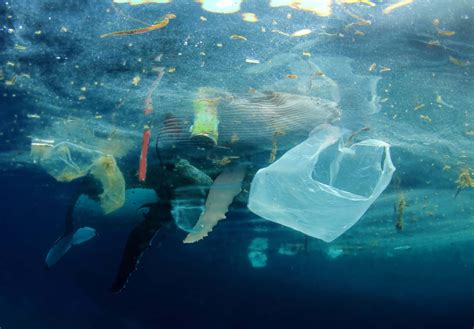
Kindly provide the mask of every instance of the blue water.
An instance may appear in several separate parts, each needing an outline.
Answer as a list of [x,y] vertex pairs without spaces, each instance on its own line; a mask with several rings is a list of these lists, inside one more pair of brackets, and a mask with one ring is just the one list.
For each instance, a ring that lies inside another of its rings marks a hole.
[[[180,1],[149,9],[121,7],[127,14],[149,22],[161,18],[166,11],[178,14],[166,29],[128,39],[99,39],[100,34],[137,26],[110,10],[110,2],[48,1],[44,4],[25,1],[1,2],[2,25],[0,39],[2,79],[0,90],[0,325],[0,329],[50,329],[253,328],[474,328],[474,190],[466,187],[455,197],[460,169],[474,167],[472,130],[473,126],[474,3],[470,1],[414,1],[413,5],[384,16],[378,9],[389,4],[377,2],[376,10],[360,4],[348,9],[372,21],[372,25],[356,27],[367,34],[358,38],[346,25],[354,21],[339,7],[329,19],[287,8],[267,10],[267,1],[246,1],[244,10],[257,12],[261,25],[243,25],[239,15],[215,15],[200,9],[198,4]],[[392,159],[397,168],[393,182],[357,224],[334,242],[327,244],[238,209],[232,207],[227,219],[219,223],[205,240],[189,245],[181,243],[187,233],[172,225],[158,233],[121,294],[110,293],[127,237],[135,223],[127,222],[110,225],[97,223],[98,237],[71,249],[57,265],[46,271],[44,261],[50,246],[63,233],[65,213],[78,186],[77,182],[59,183],[29,157],[31,138],[52,138],[80,143],[95,142],[88,134],[89,126],[104,134],[115,128],[127,138],[121,144],[127,156],[116,156],[124,173],[136,170],[141,134],[143,101],[156,75],[149,72],[156,55],[163,53],[162,66],[176,68],[176,74],[167,72],[153,101],[158,111],[184,112],[196,87],[210,85],[241,95],[251,88],[296,92],[308,84],[294,85],[312,74],[300,58],[303,51],[311,51],[311,62],[337,83],[343,115],[339,124],[354,131],[369,125],[367,137],[380,139],[392,144]],[[267,266],[254,268],[249,258],[249,247],[256,238],[268,239]],[[403,231],[396,231],[394,208],[403,194],[407,201]],[[289,32],[309,27],[315,30],[308,39],[289,39],[270,30],[274,28]],[[440,37],[433,25],[433,19],[440,19],[442,29],[457,32],[453,37]],[[367,70],[373,62],[391,69],[390,73]],[[299,247],[294,255],[285,255],[280,249],[289,244]],[[231,34],[246,35],[248,43],[229,42]],[[370,110],[370,96],[378,96],[379,111]],[[140,85],[134,89],[129,83],[136,74],[142,75]],[[248,56],[262,61],[255,67],[244,63]],[[15,73],[18,77],[15,86],[4,85]],[[426,44],[435,39],[442,43],[438,48]],[[298,73],[294,82],[285,77],[290,73]],[[381,77],[372,91],[373,77]],[[17,44],[25,45],[27,50],[14,49]],[[67,124],[78,121],[75,131]],[[220,41],[225,45],[221,50],[214,46]],[[65,25],[73,33],[59,31]],[[452,56],[464,65],[452,63]],[[87,93],[79,91],[87,84]],[[77,101],[85,93],[87,100]],[[41,28],[43,35],[34,36]]]
[[[162,233],[142,259],[138,270],[124,292],[118,295],[111,295],[108,288],[114,275],[128,230],[122,229],[101,232],[98,238],[71,252],[58,267],[45,271],[43,261],[47,249],[61,231],[66,203],[52,202],[51,195],[56,194],[66,197],[73,192],[69,186],[57,183],[42,173],[18,170],[1,175],[1,233],[1,316],[3,328],[179,328],[202,327],[214,328],[301,327],[309,326],[329,328],[468,328],[473,320],[473,286],[474,264],[463,259],[462,254],[473,245],[453,245],[426,258],[413,256],[409,253],[396,259],[375,259],[360,257],[330,261],[320,255],[311,253],[287,258],[275,255],[264,270],[251,268],[244,252],[248,238],[225,233],[225,223],[202,245],[190,247],[181,243],[184,233],[172,230]],[[244,219],[230,217],[236,221]]]

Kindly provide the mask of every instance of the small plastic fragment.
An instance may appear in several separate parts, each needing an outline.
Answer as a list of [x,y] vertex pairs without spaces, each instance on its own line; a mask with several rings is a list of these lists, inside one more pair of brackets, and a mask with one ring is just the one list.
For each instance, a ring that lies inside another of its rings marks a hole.
[[159,4],[169,3],[172,1],[170,0],[113,0],[114,3],[118,3],[120,4],[127,3],[130,5],[139,5],[156,3]]
[[390,5],[384,9],[383,8],[383,13],[386,14],[388,14],[395,10],[413,3],[413,0],[403,0],[391,5]]
[[464,66],[462,67],[468,66],[470,65],[470,61],[466,60],[467,61],[461,60],[452,56],[448,56],[450,57],[448,58],[451,63],[458,66]]
[[143,135],[141,151],[139,166],[139,181],[143,183],[146,179],[147,165],[147,155],[151,132],[149,127],[147,125],[144,130]]
[[294,37],[300,37],[305,36],[313,32],[311,31],[313,30],[307,29],[303,29],[299,30],[295,32],[294,32],[289,36]]
[[243,36],[234,34],[235,35],[231,35],[230,38],[232,40],[236,40],[247,41],[247,38]]
[[254,13],[242,13],[242,18],[244,21],[253,23],[258,22],[258,18],[257,17]]
[[359,3],[367,5],[371,7],[374,7],[375,5],[374,3],[368,0],[338,0],[338,3],[341,4],[349,5],[350,4],[359,4]]
[[248,58],[246,58],[245,62],[251,64],[260,64],[260,61],[256,59]]
[[162,28],[168,25],[170,20],[176,18],[176,15],[172,14],[167,14],[163,20],[153,25],[151,25],[147,27],[129,30],[112,32],[111,33],[103,34],[99,37],[103,38],[117,36],[131,35],[140,34],[146,33],[154,30]]
[[427,115],[420,115],[420,119],[430,124],[432,123],[432,119]]

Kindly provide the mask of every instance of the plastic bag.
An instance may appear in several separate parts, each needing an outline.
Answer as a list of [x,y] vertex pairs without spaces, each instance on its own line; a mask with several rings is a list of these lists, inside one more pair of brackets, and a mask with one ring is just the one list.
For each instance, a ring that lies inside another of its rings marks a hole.
[[334,240],[355,224],[388,185],[395,170],[390,157],[389,144],[378,140],[369,139],[346,147],[343,142],[344,131],[340,128],[325,124],[314,129],[307,140],[293,148],[271,165],[258,171],[252,182],[249,199],[248,208],[256,214],[266,219],[289,227],[313,237],[329,242]]
[[57,180],[63,182],[69,182],[78,178],[83,177],[90,173],[92,175],[101,182],[103,191],[99,196],[101,206],[105,214],[107,214],[123,206],[125,199],[125,180],[113,156],[101,152],[96,150],[92,150],[70,142],[62,142],[55,144],[54,141],[38,140],[34,140],[31,145],[31,152],[34,159],[52,176]]

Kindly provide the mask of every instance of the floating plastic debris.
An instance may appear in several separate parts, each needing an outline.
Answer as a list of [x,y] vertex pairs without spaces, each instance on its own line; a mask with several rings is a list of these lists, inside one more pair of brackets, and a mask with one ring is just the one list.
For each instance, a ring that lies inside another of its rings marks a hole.
[[163,20],[153,25],[151,25],[147,27],[129,30],[112,32],[111,33],[103,34],[99,37],[103,38],[115,36],[133,35],[146,33],[154,30],[162,28],[168,25],[170,20],[176,18],[176,15],[172,14],[167,14]]
[[453,31],[438,31],[438,35],[442,36],[451,37],[449,36],[453,36],[457,33]]
[[449,108],[453,108],[455,107],[445,102],[441,96],[442,95],[436,95],[436,100],[435,98],[436,103],[440,104]]
[[247,38],[243,36],[239,35],[234,35],[236,34],[230,36],[231,41],[232,40],[236,40],[247,41]]
[[374,3],[368,0],[337,0],[338,4],[350,5],[353,4],[363,4],[367,5],[371,7],[374,7],[375,5]]
[[313,32],[309,29],[302,29],[300,30],[299,30],[295,32],[290,35],[292,37],[300,37],[305,36]]
[[254,13],[242,13],[242,18],[244,21],[253,23],[258,22],[258,18],[257,17]]
[[393,250],[410,250],[412,247],[408,245],[406,245],[402,246],[394,247]]
[[139,75],[136,75],[132,80],[132,85],[137,86],[138,86],[139,82],[140,84],[141,78]]
[[456,181],[457,187],[457,191],[455,196],[457,196],[462,189],[470,188],[474,188],[474,180],[472,176],[472,170],[469,168],[462,168]]
[[415,106],[414,110],[416,111],[426,106],[423,102],[422,104],[419,104]]
[[270,7],[278,7],[287,6],[291,8],[299,10],[308,11],[319,16],[329,16],[332,14],[332,10],[333,0],[321,0],[317,1],[311,0],[270,0]]
[[155,3],[158,4],[162,4],[169,3],[172,1],[170,0],[113,0],[114,3],[122,4],[127,3],[130,5],[136,5],[151,4]]
[[343,250],[339,248],[333,247],[329,247],[327,251],[327,256],[331,259],[333,260],[338,258],[343,255]]
[[468,66],[470,65],[470,61],[464,61],[459,59],[452,56],[448,56],[450,57],[448,58],[451,63],[458,66],[464,66],[462,67]]
[[245,62],[251,64],[260,64],[260,61],[256,59],[248,58],[246,58]]
[[240,6],[242,2],[242,0],[198,0],[197,2],[201,3],[201,5],[202,9],[211,12],[215,13],[228,14],[235,13],[239,11],[240,11]]
[[27,114],[27,118],[32,119],[39,119],[41,118],[40,115],[36,114]]
[[253,268],[262,268],[267,266],[267,262],[268,258],[266,252],[268,248],[268,238],[263,238],[257,237],[259,238],[254,238],[251,242],[248,247],[248,258]]
[[383,13],[386,14],[388,14],[395,10],[413,3],[413,0],[403,0],[391,5],[390,5],[384,9],[383,8]]
[[420,115],[420,119],[430,124],[432,123],[432,119],[427,115]]

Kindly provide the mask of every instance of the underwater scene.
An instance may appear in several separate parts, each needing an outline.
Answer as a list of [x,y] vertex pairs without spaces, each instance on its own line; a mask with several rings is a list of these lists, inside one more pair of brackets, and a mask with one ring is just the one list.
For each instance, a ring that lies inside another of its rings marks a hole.
[[474,328],[474,0],[2,0],[0,10],[0,329],[33,329],[272,328]]

